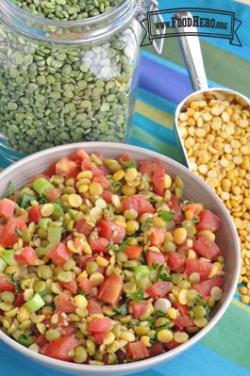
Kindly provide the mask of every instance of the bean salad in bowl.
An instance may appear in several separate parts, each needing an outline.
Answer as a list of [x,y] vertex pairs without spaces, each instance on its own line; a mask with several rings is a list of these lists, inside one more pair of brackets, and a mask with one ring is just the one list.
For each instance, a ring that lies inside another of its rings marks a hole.
[[16,191],[9,182],[5,195],[0,201],[0,327],[12,339],[33,351],[56,359],[82,364],[97,365],[112,365],[132,362],[162,354],[182,344],[208,324],[211,310],[223,295],[224,259],[216,242],[216,233],[222,225],[221,219],[202,202],[184,200],[185,185],[179,176],[171,176],[160,159],[135,160],[127,153],[115,159],[107,159],[100,153],[88,153],[80,149],[55,162],[45,171]]

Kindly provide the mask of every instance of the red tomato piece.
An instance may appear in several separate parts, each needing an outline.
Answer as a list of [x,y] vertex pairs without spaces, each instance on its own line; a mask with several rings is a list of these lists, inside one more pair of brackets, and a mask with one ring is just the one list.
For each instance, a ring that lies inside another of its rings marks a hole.
[[172,288],[172,284],[171,282],[163,281],[158,281],[146,289],[146,291],[151,297],[155,299],[158,298],[162,298],[166,296],[171,289]]
[[40,206],[38,205],[32,207],[28,210],[28,214],[29,222],[31,222],[38,223],[42,217],[40,210]]
[[45,195],[48,199],[49,201],[54,202],[52,201],[56,201],[60,198],[61,194],[61,191],[59,189],[55,188],[45,193]]
[[[204,208],[203,204],[199,203],[191,203],[193,204],[189,204],[185,205],[185,213],[193,214],[192,215],[193,218],[195,215],[199,215],[203,210]],[[191,216],[190,217],[191,219]]]
[[163,196],[164,192],[164,184],[165,168],[162,162],[161,161],[157,161],[154,163],[155,167],[152,177],[153,188],[155,193],[160,196]]
[[158,228],[154,227],[151,230],[150,237],[150,241],[151,245],[156,246],[161,246],[164,241],[166,231],[163,229]]
[[173,304],[175,308],[179,310],[180,314],[185,316],[186,315],[188,314],[188,307],[185,305],[183,305],[178,302],[174,302]]
[[38,261],[38,259],[37,255],[35,251],[32,247],[26,246],[28,247],[25,247],[19,252],[15,254],[15,258],[19,265],[36,265]]
[[106,253],[108,250],[109,241],[104,237],[105,238],[99,237],[101,238],[94,239],[90,239],[89,242],[91,248],[94,253]]
[[103,317],[105,318],[97,318],[92,320],[88,325],[88,331],[96,333],[100,333],[107,332],[111,329],[113,325],[113,321],[109,318],[107,317]]
[[77,283],[75,279],[71,280],[73,281],[67,282],[60,282],[60,285],[65,289],[69,291],[74,294],[76,294],[78,287]]
[[66,313],[71,313],[75,311],[75,307],[71,294],[67,291],[65,291],[55,297],[55,301],[56,311],[58,311]]
[[153,213],[154,211],[154,209],[152,205],[144,196],[140,194],[136,194],[125,198],[122,207],[124,211],[127,210],[133,209],[134,210],[138,213],[139,216],[143,215],[145,213]]
[[16,285],[10,281],[10,279],[6,276],[0,276],[0,292],[7,291],[11,292],[15,292],[16,288]]
[[102,193],[102,197],[106,202],[107,203],[111,203],[112,201],[112,195],[113,195],[111,191],[107,190],[104,190],[103,195]]
[[209,262],[205,260],[201,259],[188,259],[186,263],[185,273],[188,275],[195,272],[195,273],[199,273],[201,279],[206,279],[210,273],[212,268],[212,264]]
[[149,349],[150,358],[151,357],[156,356],[161,354],[165,352],[165,350],[163,344],[159,342],[153,344],[152,345]]
[[123,284],[122,277],[118,275],[113,274],[107,277],[106,277],[100,288],[98,295],[98,299],[99,299],[109,304],[114,305],[118,302],[122,289]]
[[70,155],[69,158],[69,159],[78,163],[80,163],[85,160],[89,160],[90,158],[87,152],[86,152],[82,149],[80,149]]
[[197,254],[211,260],[215,260],[221,253],[219,246],[213,241],[207,237],[205,236],[200,236],[194,241],[193,248]]
[[173,219],[177,224],[180,224],[182,222],[183,214],[181,209],[180,204],[176,196],[174,195],[172,195],[170,199],[168,204],[171,210],[175,213]]
[[176,272],[181,273],[183,272],[185,268],[186,258],[185,256],[176,252],[169,252],[167,258],[167,263],[171,270]]
[[214,232],[221,228],[222,223],[221,219],[219,217],[209,210],[205,210],[201,212],[200,216],[200,220],[196,227],[199,231],[204,230],[209,230]]
[[175,319],[174,322],[177,327],[182,330],[183,329],[187,327],[192,326],[193,322],[193,320],[187,315],[183,315],[185,316],[180,316]]
[[147,263],[150,267],[151,266],[154,264],[163,265],[166,263],[164,255],[160,252],[149,251],[146,253],[146,257]]
[[105,332],[101,333],[91,333],[94,338],[96,343],[100,345],[101,344],[102,344],[107,333]]
[[85,219],[81,219],[77,221],[74,228],[77,232],[86,235],[84,236],[89,236],[89,235],[93,229],[93,225],[89,224]]
[[79,345],[79,341],[75,336],[73,333],[72,335],[68,336],[63,336],[58,339],[51,341],[47,344],[45,345],[43,350],[42,353],[47,356],[57,359],[65,361],[69,361],[73,359],[70,355],[69,357],[69,352]]
[[18,240],[17,230],[20,230],[25,228],[26,226],[25,221],[23,218],[19,217],[20,218],[9,218],[3,229],[0,241],[1,245],[5,247],[10,247],[14,245]]
[[18,307],[22,306],[25,302],[24,296],[23,292],[19,292],[16,297],[15,302],[15,306]]
[[55,168],[55,170],[56,174],[62,176],[67,177],[75,175],[78,171],[79,173],[79,168],[76,162],[73,161],[66,157],[64,157],[56,163]]
[[101,305],[96,301],[92,299],[88,300],[88,302],[87,309],[89,314],[100,313],[104,312],[103,311]]
[[222,288],[223,284],[223,279],[220,277],[219,276],[197,283],[193,284],[192,288],[196,290],[204,298],[209,296],[210,294],[211,289],[214,287],[218,287]]
[[98,175],[100,176],[96,176],[93,178],[93,182],[100,183],[103,188],[108,188],[109,186],[109,182],[107,178],[103,175]]
[[91,291],[93,287],[92,283],[88,278],[84,278],[80,280],[78,284],[79,284],[79,286],[83,291],[84,293],[89,294]]
[[11,200],[7,198],[3,198],[5,199],[0,200],[0,217],[3,217],[7,219],[12,217],[14,213],[16,207],[16,203]]
[[120,163],[124,163],[127,162],[131,160],[131,156],[127,154],[123,154],[118,158],[120,159],[118,159]]
[[136,300],[131,300],[129,303],[129,312],[132,314],[133,318],[138,319],[143,315],[145,314],[148,309],[150,304],[146,301],[142,302],[134,301]]
[[128,259],[137,260],[141,255],[142,251],[142,247],[137,245],[130,245],[132,246],[128,246],[124,251],[128,258]]
[[149,357],[149,353],[147,348],[143,342],[141,341],[134,341],[136,342],[131,342],[126,345],[126,353],[129,359],[134,360],[138,360],[143,359]]
[[70,257],[70,253],[66,247],[63,243],[61,243],[53,247],[48,256],[56,265],[62,265],[67,261],[68,261]]
[[173,340],[169,342],[164,344],[167,349],[169,350],[173,349],[179,345],[178,343]]
[[43,173],[43,176],[46,177],[50,178],[51,177],[56,174],[55,165],[56,164],[54,164],[50,165]]
[[103,220],[99,221],[98,226],[99,235],[104,238],[113,243],[121,243],[123,240],[126,234],[125,229],[114,222],[110,220]]

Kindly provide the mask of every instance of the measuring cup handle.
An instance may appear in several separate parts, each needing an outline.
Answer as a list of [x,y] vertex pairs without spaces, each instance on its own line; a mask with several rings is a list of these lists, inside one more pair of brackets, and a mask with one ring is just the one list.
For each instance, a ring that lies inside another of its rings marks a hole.
[[[197,28],[192,26],[190,27],[179,27],[176,22],[176,29],[179,35],[179,42],[181,47],[183,58],[185,62],[192,82],[193,88],[195,91],[200,90],[204,90],[208,88],[208,84],[205,70],[203,60],[199,39],[197,35]],[[185,17],[185,19],[189,18],[193,18],[191,13],[187,12],[179,12],[176,14],[177,18],[181,18]]]

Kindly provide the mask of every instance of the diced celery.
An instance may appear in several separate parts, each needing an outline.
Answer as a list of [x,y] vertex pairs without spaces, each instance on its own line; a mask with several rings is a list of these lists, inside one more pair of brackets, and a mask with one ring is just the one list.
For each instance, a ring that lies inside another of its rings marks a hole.
[[135,277],[138,280],[142,279],[149,275],[150,271],[150,270],[147,266],[143,265],[138,266],[134,271]]
[[44,218],[40,219],[38,224],[39,228],[40,228],[47,231],[49,224],[53,222],[52,221],[51,218]]
[[7,264],[6,263],[1,257],[0,260],[0,272],[3,272],[4,271]]
[[48,242],[51,246],[59,244],[61,241],[62,229],[63,228],[55,226],[52,222],[48,227]]
[[53,206],[54,206],[54,210],[52,215],[54,219],[58,219],[64,216],[64,212],[62,207],[60,207],[62,206],[56,203],[54,203]]
[[39,294],[35,294],[30,300],[25,303],[25,306],[30,313],[33,313],[37,311],[45,305],[45,303],[41,296]]
[[8,265],[16,265],[16,263],[14,255],[14,250],[5,250],[2,255],[2,258],[4,262]]
[[39,194],[41,195],[53,189],[54,188],[52,184],[46,179],[43,177],[39,177],[34,181],[32,186],[35,191]]

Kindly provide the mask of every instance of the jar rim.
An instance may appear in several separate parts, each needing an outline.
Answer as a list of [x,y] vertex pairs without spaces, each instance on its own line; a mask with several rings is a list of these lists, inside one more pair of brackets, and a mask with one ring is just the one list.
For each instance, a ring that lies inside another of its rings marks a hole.
[[[64,20],[50,19],[32,14],[24,10],[15,4],[10,0],[0,0],[0,19],[9,26],[24,35],[35,39],[57,43],[83,44],[84,43],[95,42],[108,37],[113,34],[114,34],[128,24],[135,15],[138,8],[138,0],[125,0],[116,6],[101,14],[89,18],[77,20]],[[60,29],[60,33],[52,31],[58,29]],[[77,33],[73,31],[77,29]]]

